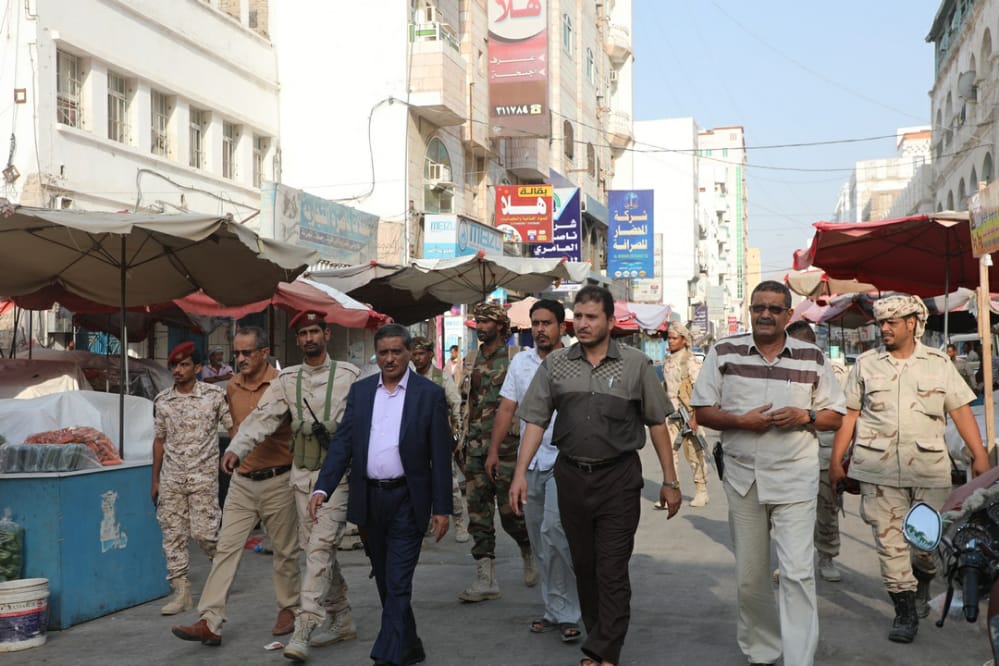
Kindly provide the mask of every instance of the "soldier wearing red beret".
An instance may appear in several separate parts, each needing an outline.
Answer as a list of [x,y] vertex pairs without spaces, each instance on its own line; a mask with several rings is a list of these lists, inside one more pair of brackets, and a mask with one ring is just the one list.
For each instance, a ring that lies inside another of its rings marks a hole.
[[218,428],[220,424],[233,433],[233,422],[221,388],[196,380],[201,367],[201,356],[193,342],[185,342],[176,346],[168,355],[168,363],[174,378],[174,386],[158,394],[154,400],[154,435],[151,497],[157,508],[157,518],[160,523],[167,566],[167,577],[174,594],[160,612],[165,615],[173,615],[190,608],[192,604],[188,574],[189,565],[188,542],[192,536],[209,558],[214,556],[221,513],[218,503]]

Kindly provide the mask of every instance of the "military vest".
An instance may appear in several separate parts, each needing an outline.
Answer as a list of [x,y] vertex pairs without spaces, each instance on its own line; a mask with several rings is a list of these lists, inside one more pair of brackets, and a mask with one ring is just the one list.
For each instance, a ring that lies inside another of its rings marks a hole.
[[[291,448],[294,464],[299,467],[313,471],[317,470],[322,466],[325,456],[328,443],[321,443],[312,430],[314,421],[312,415],[304,405],[302,389],[303,369],[299,368],[296,381],[296,405],[297,409],[292,416],[292,429]],[[335,433],[338,424],[330,418],[334,380],[337,366],[336,361],[331,359],[331,364],[326,389],[325,404],[321,418],[331,437]]]

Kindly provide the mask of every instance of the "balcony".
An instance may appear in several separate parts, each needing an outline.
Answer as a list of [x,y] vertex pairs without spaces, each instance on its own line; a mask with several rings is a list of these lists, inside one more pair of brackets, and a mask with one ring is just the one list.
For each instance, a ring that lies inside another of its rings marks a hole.
[[607,30],[607,35],[604,47],[606,53],[614,65],[619,66],[625,63],[632,53],[632,47],[630,31],[626,26],[614,24],[610,24]]
[[506,153],[505,168],[519,179],[527,181],[544,180],[549,179],[550,155],[550,147],[547,138],[510,138]]
[[412,44],[412,67],[410,85],[411,91],[409,100],[413,112],[439,127],[459,125],[465,121],[468,111],[465,86],[466,78],[466,63],[460,53],[458,40],[453,28],[446,23],[440,22],[410,24],[409,33]]
[[606,122],[606,136],[613,149],[624,149],[633,141],[633,129],[630,115],[626,113],[618,111],[613,111],[607,115]]

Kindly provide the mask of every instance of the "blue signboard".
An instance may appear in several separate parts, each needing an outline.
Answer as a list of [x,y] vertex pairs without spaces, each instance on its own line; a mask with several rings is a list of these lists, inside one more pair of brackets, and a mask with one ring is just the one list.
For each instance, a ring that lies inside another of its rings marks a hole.
[[614,278],[645,278],[654,276],[654,229],[653,208],[654,190],[618,190],[608,192],[608,210],[609,214],[608,237],[608,276]]
[[539,243],[531,245],[532,256],[538,258],[564,258],[570,261],[581,261],[581,239],[582,235],[581,222],[580,189],[575,187],[562,188],[557,186],[553,192],[553,230],[551,243]]
[[460,256],[473,255],[482,252],[488,255],[503,255],[503,233],[495,229],[451,214],[424,214],[424,225],[423,258],[430,259],[452,258]]

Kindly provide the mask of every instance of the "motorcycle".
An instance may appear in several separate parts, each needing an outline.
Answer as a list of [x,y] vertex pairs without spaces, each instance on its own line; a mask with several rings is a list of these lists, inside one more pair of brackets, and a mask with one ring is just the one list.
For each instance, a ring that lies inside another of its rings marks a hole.
[[935,624],[941,628],[951,608],[956,586],[960,587],[962,595],[962,612],[967,622],[974,623],[978,620],[980,599],[988,596],[988,631],[994,662],[999,664],[999,468],[995,468],[953,491],[939,512],[927,504],[920,502],[911,507],[904,520],[903,531],[904,539],[913,547],[926,552],[936,551],[944,567],[947,590],[941,617]]

